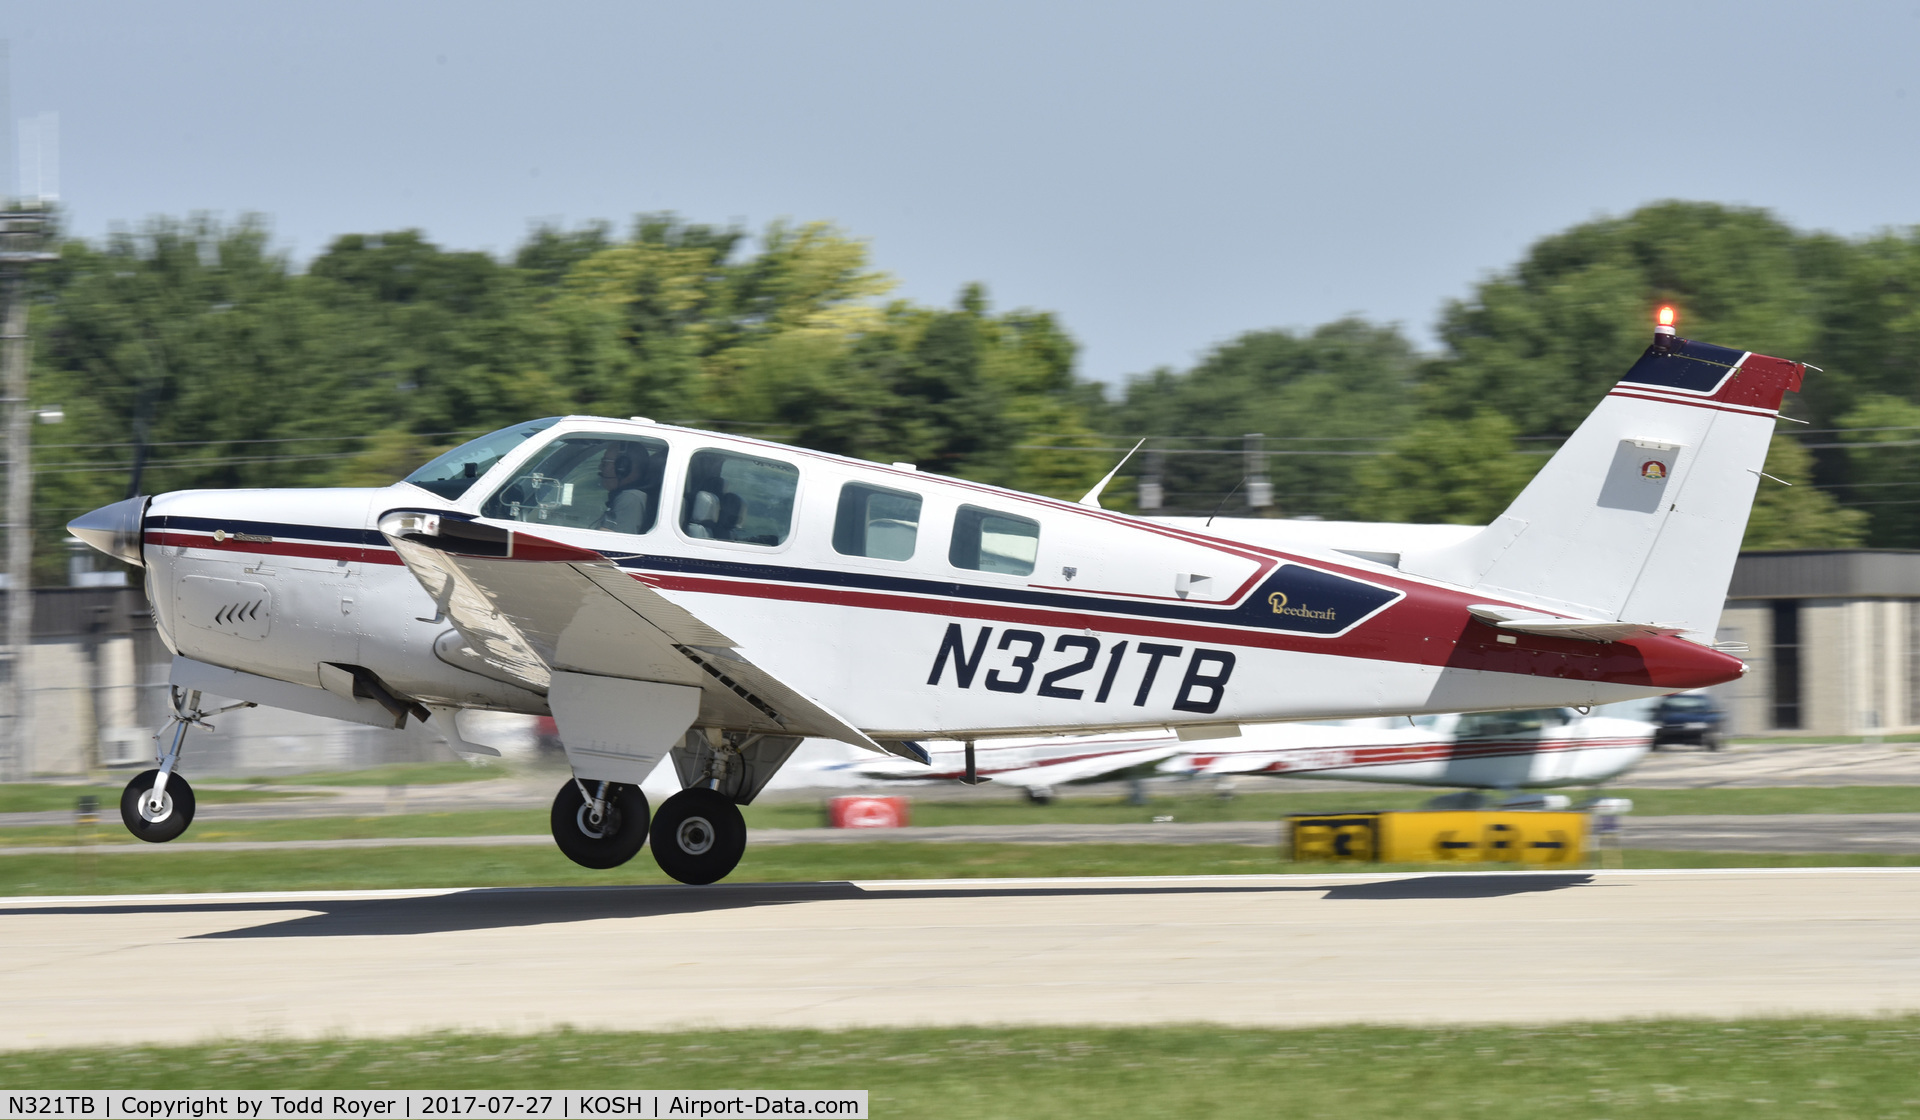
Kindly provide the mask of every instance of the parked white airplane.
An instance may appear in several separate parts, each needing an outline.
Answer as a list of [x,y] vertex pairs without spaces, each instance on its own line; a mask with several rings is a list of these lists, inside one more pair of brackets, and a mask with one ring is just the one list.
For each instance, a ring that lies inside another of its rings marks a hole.
[[1024,790],[1034,800],[1046,800],[1061,786],[1155,773],[1193,777],[1255,775],[1507,791],[1599,784],[1624,773],[1648,754],[1655,731],[1653,724],[1556,708],[1349,721],[1248,725],[1239,737],[1188,743],[1171,730],[996,740],[975,743],[972,773],[963,743],[929,743],[930,766],[897,758],[876,757],[833,765],[875,780],[918,782],[933,780],[987,781]]
[[[1650,752],[1656,727],[1643,721],[1597,716],[1565,708],[1420,716],[1413,727],[1372,726],[1334,728],[1275,724],[1217,751],[1189,750],[1169,759],[1160,770],[1194,776],[1257,775],[1503,791],[1596,785],[1625,773]],[[1310,733],[1340,731],[1338,738]]]
[[712,882],[734,868],[747,840],[739,812],[806,735],[925,760],[911,741],[1175,727],[1202,734],[1275,721],[1597,704],[1713,685],[1739,676],[1744,664],[1710,644],[1783,392],[1799,387],[1803,364],[1678,339],[1669,326],[1498,520],[1468,539],[1383,562],[1318,546],[1268,548],[1100,510],[1096,490],[1078,504],[733,436],[629,420],[569,416],[521,423],[462,445],[388,488],[183,491],[113,504],[72,522],[75,535],[145,571],[159,632],[173,651],[178,726],[156,767],[128,783],[121,812],[133,834],[155,842],[179,836],[193,817],[192,789],[177,771],[187,727],[204,717],[202,693],[387,726],[432,717],[459,747],[462,708],[553,715],[575,774],[554,800],[551,828],[562,851],[587,867],[619,866],[649,837],[649,811],[637,785],[666,756],[685,785],[650,818],[655,860],[683,882]]

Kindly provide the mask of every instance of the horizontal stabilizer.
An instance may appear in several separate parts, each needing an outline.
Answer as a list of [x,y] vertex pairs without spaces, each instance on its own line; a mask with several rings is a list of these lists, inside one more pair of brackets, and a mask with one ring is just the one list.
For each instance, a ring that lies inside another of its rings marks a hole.
[[1570,638],[1595,642],[1613,642],[1636,637],[1668,636],[1681,633],[1682,627],[1617,621],[1570,618],[1529,611],[1520,608],[1480,603],[1467,608],[1473,616],[1497,628],[1517,633]]

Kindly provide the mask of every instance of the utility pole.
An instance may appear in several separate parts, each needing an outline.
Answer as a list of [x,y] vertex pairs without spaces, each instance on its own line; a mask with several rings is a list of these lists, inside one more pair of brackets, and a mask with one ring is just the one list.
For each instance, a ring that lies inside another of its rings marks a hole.
[[1243,438],[1243,475],[1246,479],[1246,499],[1249,510],[1259,511],[1271,508],[1274,504],[1272,485],[1267,473],[1268,458],[1264,448],[1264,433],[1248,433]]
[[1138,489],[1137,508],[1142,513],[1158,513],[1164,506],[1165,451],[1155,448],[1147,452],[1145,468],[1138,478]]
[[26,778],[31,742],[30,698],[27,690],[26,669],[32,629],[32,515],[31,425],[35,414],[29,399],[29,374],[27,273],[32,264],[57,259],[57,254],[43,251],[46,211],[30,204],[10,207],[0,214],[0,300],[4,301],[4,325],[0,332],[0,380],[6,412],[7,509],[6,514],[8,574],[6,640],[7,677],[12,710],[0,763],[0,780],[17,781]]

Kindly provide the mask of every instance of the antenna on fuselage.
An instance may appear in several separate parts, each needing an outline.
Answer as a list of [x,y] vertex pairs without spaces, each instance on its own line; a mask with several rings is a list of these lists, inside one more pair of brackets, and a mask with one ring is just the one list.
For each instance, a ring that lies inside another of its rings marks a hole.
[[1102,508],[1098,500],[1105,487],[1132,456],[1147,441],[1143,437],[1087,494],[1077,503],[1097,509]]

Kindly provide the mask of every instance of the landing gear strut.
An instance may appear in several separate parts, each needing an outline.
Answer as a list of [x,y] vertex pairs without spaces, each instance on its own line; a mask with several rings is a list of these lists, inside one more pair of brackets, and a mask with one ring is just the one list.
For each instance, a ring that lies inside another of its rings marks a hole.
[[597,870],[612,869],[629,861],[645,843],[648,834],[649,806],[639,786],[603,781],[589,782],[574,778],[561,787],[553,803],[550,818],[551,832],[561,852],[578,865]]
[[737,805],[713,789],[694,787],[681,790],[662,804],[653,821],[651,835],[654,859],[665,873],[683,883],[695,885],[710,884],[728,875],[737,865],[745,851],[748,832]]
[[186,831],[195,814],[196,800],[190,784],[176,772],[188,728],[193,725],[212,731],[205,717],[255,705],[249,702],[241,702],[210,712],[200,709],[201,693],[197,690],[181,691],[175,688],[172,692],[174,734],[169,748],[156,758],[157,768],[140,773],[127,784],[121,796],[120,809],[123,822],[131,834],[144,841],[158,843],[173,840]]

